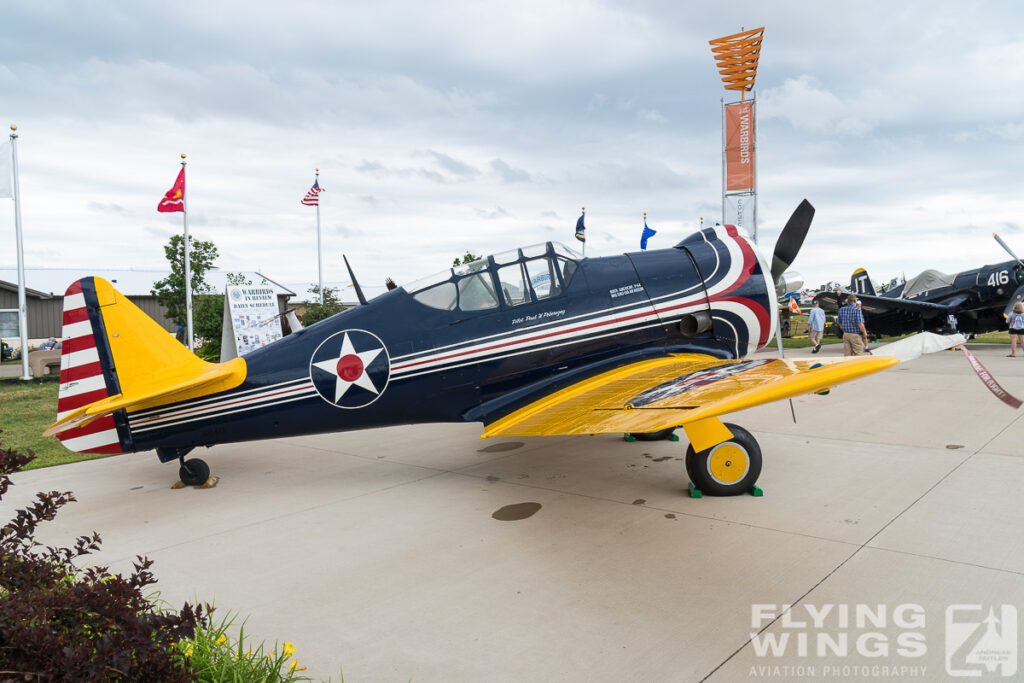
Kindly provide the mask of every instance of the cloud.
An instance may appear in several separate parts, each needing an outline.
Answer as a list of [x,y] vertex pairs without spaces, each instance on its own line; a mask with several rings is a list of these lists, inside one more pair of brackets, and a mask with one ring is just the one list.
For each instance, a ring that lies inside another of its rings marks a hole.
[[479,175],[479,171],[470,164],[454,158],[450,155],[432,150],[427,150],[423,155],[433,159],[438,166],[447,173],[459,179],[470,179]]
[[474,209],[476,215],[485,220],[493,220],[510,216],[508,212],[500,206],[496,206],[494,210],[488,210]]
[[495,158],[490,163],[492,171],[500,177],[504,182],[508,183],[531,182],[531,175],[526,171],[522,169],[512,167],[500,158]]
[[103,213],[124,214],[126,210],[124,206],[112,203],[90,202],[89,201],[88,208],[92,211]]

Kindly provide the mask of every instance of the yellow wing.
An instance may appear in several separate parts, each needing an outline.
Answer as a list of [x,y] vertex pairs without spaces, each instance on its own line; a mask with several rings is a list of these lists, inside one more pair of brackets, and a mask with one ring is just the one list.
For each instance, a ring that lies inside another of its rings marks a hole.
[[712,445],[730,436],[718,430],[722,423],[711,418],[766,403],[825,389],[889,367],[899,362],[897,358],[882,356],[866,356],[834,361],[763,359],[718,360],[702,354],[680,354],[633,363],[580,382],[542,398],[488,425],[482,437],[507,436],[648,432],[678,426],[698,428],[687,431],[697,450],[702,450],[700,440]]

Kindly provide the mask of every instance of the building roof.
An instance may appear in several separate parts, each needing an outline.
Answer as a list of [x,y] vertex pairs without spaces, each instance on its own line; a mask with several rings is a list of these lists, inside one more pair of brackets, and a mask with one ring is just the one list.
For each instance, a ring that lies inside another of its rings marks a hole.
[[[349,281],[324,281],[324,288],[337,290],[338,299],[344,306],[354,306],[359,304],[354,288]],[[301,282],[303,283],[287,283],[283,286],[295,292],[293,303],[308,303],[318,300],[309,290],[311,283]],[[387,287],[380,285],[365,285],[361,283],[361,290],[368,301],[387,291]]]
[[[26,287],[41,293],[61,296],[70,284],[84,277],[97,276],[107,280],[119,291],[126,296],[149,296],[155,282],[164,278],[169,274],[169,270],[149,269],[126,269],[122,270],[87,268],[25,268]],[[264,279],[275,291],[276,295],[295,296],[295,291],[274,281],[255,271],[241,271],[242,275],[255,284],[262,284]],[[206,274],[206,280],[212,287],[215,292],[223,292],[227,282],[227,274],[237,272],[211,268]],[[17,286],[17,268],[0,267],[0,280]]]
[[[26,296],[44,299],[52,298],[50,293],[38,291],[28,287],[26,287]],[[16,292],[18,291],[18,286],[16,282],[7,282],[0,279],[0,289]]]

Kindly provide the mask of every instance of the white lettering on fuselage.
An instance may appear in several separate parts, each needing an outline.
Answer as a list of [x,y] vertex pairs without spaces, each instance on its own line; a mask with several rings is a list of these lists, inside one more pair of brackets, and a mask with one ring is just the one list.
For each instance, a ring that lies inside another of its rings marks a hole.
[[551,311],[547,311],[540,313],[518,317],[513,319],[511,323],[513,325],[536,322],[549,319],[563,317],[566,312],[564,308],[559,310]]
[[618,297],[625,296],[638,292],[642,292],[644,288],[641,283],[632,283],[634,284],[627,285],[614,289],[609,290],[610,297],[614,299]]

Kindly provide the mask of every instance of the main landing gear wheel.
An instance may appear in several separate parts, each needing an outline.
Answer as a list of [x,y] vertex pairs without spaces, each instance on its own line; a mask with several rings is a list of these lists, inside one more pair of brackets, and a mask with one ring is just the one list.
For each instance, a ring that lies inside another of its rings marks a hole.
[[687,472],[695,487],[707,495],[722,496],[733,496],[751,492],[760,474],[762,466],[762,458],[759,446],[755,438],[746,430],[734,424],[724,423],[734,437],[697,454],[692,445],[688,446],[685,462]]
[[207,482],[210,476],[210,468],[206,462],[197,458],[192,458],[188,460],[183,460],[179,470],[179,478],[186,486],[199,486]]
[[631,433],[627,434],[627,437],[631,437],[635,440],[640,441],[653,441],[670,439],[673,435],[676,427],[669,428],[648,433]]

